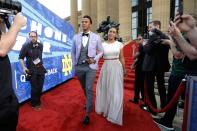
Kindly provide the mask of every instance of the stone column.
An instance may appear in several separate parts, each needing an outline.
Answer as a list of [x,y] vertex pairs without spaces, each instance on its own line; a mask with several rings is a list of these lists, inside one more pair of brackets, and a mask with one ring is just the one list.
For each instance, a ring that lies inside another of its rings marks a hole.
[[160,20],[161,22],[161,29],[163,32],[167,32],[168,27],[170,18],[170,0],[152,0],[152,12],[153,12],[152,16],[152,20]]
[[70,16],[71,20],[72,21],[70,21],[74,28],[75,33],[79,32],[78,31],[78,0],[71,0],[71,18]]
[[89,13],[90,11],[89,15],[91,16],[93,24],[92,22],[92,24],[91,31],[96,32],[98,20],[97,22],[97,0],[90,0],[90,9]]
[[98,27],[100,22],[101,24],[101,21],[106,20],[107,16],[107,5],[105,4],[107,4],[106,0],[97,0],[97,23],[98,21],[97,25]]
[[129,0],[124,0],[124,3],[123,0],[119,0],[119,21],[120,25],[119,32],[120,37],[124,38],[122,39],[125,40],[127,39],[130,38],[131,34],[131,1]]
[[[111,17],[111,20],[118,22],[119,20],[119,0],[106,0],[107,4],[106,3],[107,7],[107,15]],[[123,4],[125,0],[122,0],[122,2]]]
[[[85,15],[90,15],[90,0],[82,0],[82,17]],[[73,0],[71,0],[71,1],[72,1]]]
[[196,13],[197,15],[197,1],[195,0],[183,0],[183,3],[184,13],[188,13],[186,14],[191,13]]

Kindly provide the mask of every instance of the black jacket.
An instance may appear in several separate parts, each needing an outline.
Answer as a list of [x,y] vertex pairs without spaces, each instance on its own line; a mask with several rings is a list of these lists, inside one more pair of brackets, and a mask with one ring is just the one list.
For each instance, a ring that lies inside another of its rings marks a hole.
[[153,30],[153,35],[150,36],[148,41],[144,48],[145,55],[143,63],[143,71],[148,71],[161,72],[165,72],[169,71],[170,67],[169,61],[168,58],[169,47],[170,48],[168,45],[161,44],[161,39],[168,39],[168,37],[160,31],[158,30]]

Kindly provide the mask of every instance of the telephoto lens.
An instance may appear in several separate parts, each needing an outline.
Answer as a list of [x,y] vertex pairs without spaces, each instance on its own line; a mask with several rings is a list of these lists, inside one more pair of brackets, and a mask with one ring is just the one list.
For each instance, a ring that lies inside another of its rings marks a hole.
[[0,13],[3,14],[10,14],[15,15],[19,12],[21,12],[22,8],[22,6],[20,2],[19,1],[5,0],[0,0]]

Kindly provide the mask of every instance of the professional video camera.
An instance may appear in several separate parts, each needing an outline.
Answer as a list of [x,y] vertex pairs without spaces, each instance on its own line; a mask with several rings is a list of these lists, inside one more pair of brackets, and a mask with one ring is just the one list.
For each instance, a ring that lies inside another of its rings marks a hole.
[[15,15],[20,12],[21,12],[22,8],[22,6],[20,2],[15,0],[16,1],[10,0],[0,0],[0,19],[1,17],[4,21],[8,29],[10,28],[10,24],[8,19],[10,15]]

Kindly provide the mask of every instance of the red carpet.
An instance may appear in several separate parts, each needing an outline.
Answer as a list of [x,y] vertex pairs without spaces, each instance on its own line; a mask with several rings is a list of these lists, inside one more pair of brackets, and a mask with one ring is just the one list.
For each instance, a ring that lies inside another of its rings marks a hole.
[[[123,126],[118,126],[113,124],[109,122],[103,117],[96,114],[93,106],[93,112],[91,113],[89,125],[85,126],[82,123],[82,119],[84,115],[85,111],[84,106],[85,102],[85,98],[79,84],[78,80],[74,79],[71,80],[48,92],[43,95],[42,98],[43,107],[41,111],[34,111],[28,102],[20,107],[19,123],[18,126],[17,131],[94,131],[109,131],[107,130],[116,131],[158,131],[160,130],[157,126],[152,120],[151,116],[146,112],[141,110],[138,105],[133,104],[127,101],[133,96],[133,91],[134,71],[129,70],[129,67],[133,61],[130,56],[131,43],[124,48],[125,54],[126,66],[129,74],[125,77],[124,104],[123,122]],[[95,85],[94,87],[94,97],[95,95]],[[101,67],[102,62],[101,60],[100,65]],[[93,104],[95,100],[95,96],[93,102]]]

